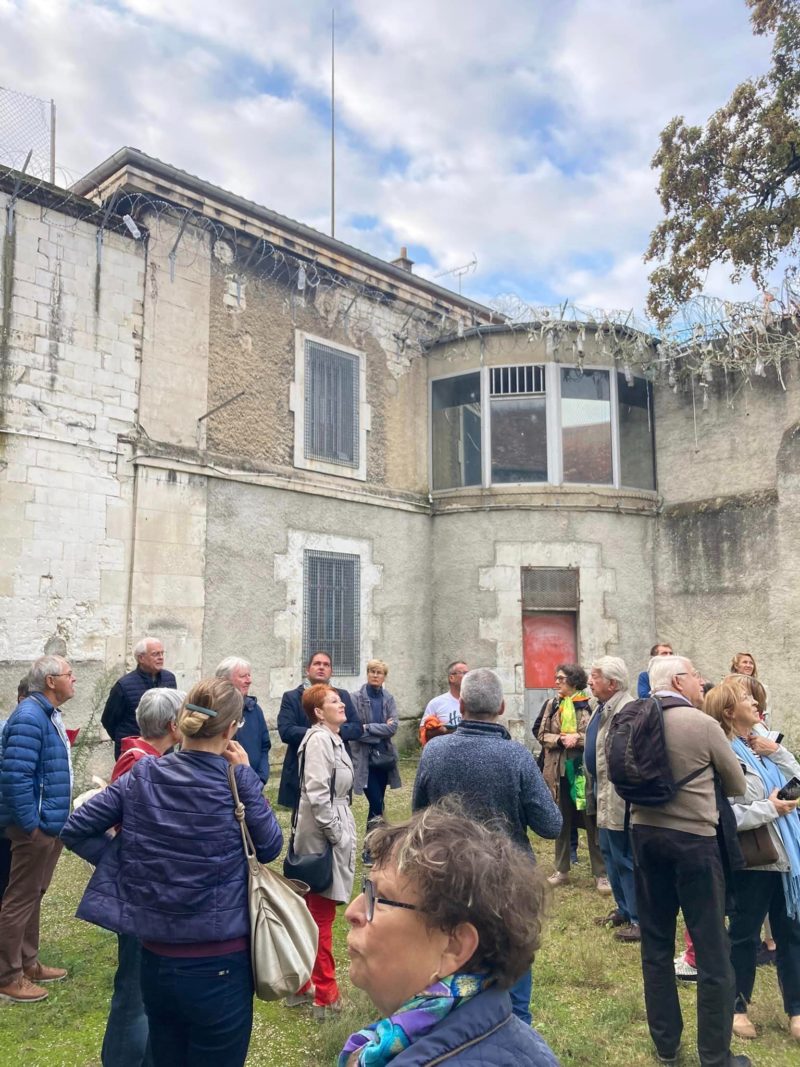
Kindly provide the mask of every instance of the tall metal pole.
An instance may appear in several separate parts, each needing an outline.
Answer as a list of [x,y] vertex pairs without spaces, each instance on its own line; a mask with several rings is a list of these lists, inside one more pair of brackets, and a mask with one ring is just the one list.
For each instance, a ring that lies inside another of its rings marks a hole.
[[50,183],[55,185],[55,162],[56,140],[56,109],[55,102],[52,98],[50,102],[51,108],[50,137]]
[[335,9],[332,5],[331,14],[331,236],[335,237],[335,55],[334,51],[335,37]]

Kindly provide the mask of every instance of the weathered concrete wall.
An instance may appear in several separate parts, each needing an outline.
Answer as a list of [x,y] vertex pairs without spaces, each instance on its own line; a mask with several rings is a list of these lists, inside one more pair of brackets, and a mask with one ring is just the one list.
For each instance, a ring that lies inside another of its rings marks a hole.
[[797,443],[800,414],[800,383],[796,365],[784,366],[785,393],[771,368],[765,378],[724,378],[718,369],[709,392],[707,411],[703,411],[697,384],[693,406],[691,390],[676,393],[663,388],[656,393],[658,483],[666,499],[659,519],[656,556],[656,614],[658,634],[691,657],[708,678],[716,680],[727,673],[734,653],[749,650],[756,658],[759,676],[769,688],[773,725],[783,730],[796,750],[800,745],[800,717],[794,701],[783,696],[791,692],[796,672],[794,658],[800,636],[797,623],[800,594],[796,553],[800,540],[800,493]]
[[[295,377],[295,334],[301,330],[366,355],[366,396],[370,411],[367,435],[366,489],[419,494],[427,493],[427,447],[419,422],[427,408],[425,362],[422,356],[398,358],[388,327],[400,328],[400,315],[382,308],[362,317],[347,308],[353,301],[352,293],[318,294],[310,287],[304,295],[279,280],[262,282],[246,275],[239,285],[216,266],[211,282],[209,382],[208,405],[211,409],[244,389],[246,394],[208,418],[207,447],[223,455],[234,456],[261,467],[281,469],[302,481],[320,479],[294,468],[294,429],[296,417],[290,409],[290,389]],[[344,468],[329,484],[341,479],[352,480]]]
[[470,665],[495,667],[503,679],[508,720],[522,740],[525,724],[521,592],[521,567],[571,567],[579,569],[578,657],[584,665],[603,653],[623,656],[634,676],[645,665],[654,627],[652,564],[654,525],[652,516],[618,515],[607,511],[569,512],[566,507],[555,514],[550,510],[486,510],[454,515],[438,515],[434,520],[432,610],[435,669],[442,680],[447,662],[462,655]]
[[[203,671],[208,674],[225,655],[240,655],[253,662],[253,690],[259,697],[271,727],[275,726],[281,693],[301,682],[302,610],[302,546],[342,549],[361,555],[362,601],[362,668],[371,656],[383,657],[391,667],[387,686],[397,699],[402,717],[418,716],[427,701],[438,689],[438,681],[432,675],[430,520],[426,515],[215,479],[209,481],[208,498],[205,623],[203,637]],[[349,690],[360,686],[366,678],[335,675],[336,683]]]
[[[132,518],[132,476],[129,438],[136,418],[142,324],[143,248],[128,238],[106,231],[98,270],[97,227],[36,204],[18,200],[14,208],[14,237],[0,230],[3,249],[0,318],[2,376],[0,450],[0,708],[13,707],[17,681],[31,660],[47,649],[66,652],[78,672],[78,693],[66,710],[69,723],[81,725],[91,712],[93,686],[122,654]],[[0,194],[0,225],[6,227],[6,195]]]

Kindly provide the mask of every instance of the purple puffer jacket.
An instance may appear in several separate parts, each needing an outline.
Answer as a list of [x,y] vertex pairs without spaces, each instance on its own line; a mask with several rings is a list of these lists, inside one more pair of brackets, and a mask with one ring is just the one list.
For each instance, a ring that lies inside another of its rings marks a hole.
[[[184,751],[159,758],[142,758],[121,778],[107,787],[72,814],[60,835],[68,848],[97,865],[78,908],[77,917],[113,931],[146,940],[173,943],[221,941],[249,935],[249,918],[246,893],[247,869],[224,758],[210,753]],[[234,773],[259,861],[266,862],[280,855],[283,836],[274,814],[262,795],[262,782],[249,766],[239,765]],[[121,822],[122,830],[112,841],[99,835]]]

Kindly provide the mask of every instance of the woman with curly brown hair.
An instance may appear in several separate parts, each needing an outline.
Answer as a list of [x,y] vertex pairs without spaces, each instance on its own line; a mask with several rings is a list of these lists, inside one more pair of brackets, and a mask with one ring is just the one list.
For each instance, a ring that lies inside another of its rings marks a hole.
[[377,827],[366,839],[375,862],[361,892],[346,909],[352,984],[364,990],[384,1017],[351,1035],[338,1059],[339,1067],[409,1067],[443,1061],[449,1064],[490,1063],[495,1067],[555,1067],[558,1061],[538,1033],[513,1015],[508,990],[530,966],[540,940],[545,894],[545,882],[528,856],[505,835],[439,805],[433,805],[399,825]]

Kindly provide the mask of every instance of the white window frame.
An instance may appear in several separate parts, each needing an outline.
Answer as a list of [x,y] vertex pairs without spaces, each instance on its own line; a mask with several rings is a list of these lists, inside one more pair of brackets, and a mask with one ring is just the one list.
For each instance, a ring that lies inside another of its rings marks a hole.
[[[294,467],[324,474],[365,481],[367,476],[367,433],[371,428],[371,408],[366,401],[366,353],[323,337],[300,330],[295,330],[295,378],[290,384],[289,408],[294,414]],[[319,344],[347,355],[356,357],[358,361],[358,437],[359,463],[357,467],[329,460],[305,457],[305,381],[306,345],[308,341]]]
[[[563,482],[563,467],[561,405],[561,371],[578,365],[562,363],[549,362],[536,364],[545,368],[545,391],[547,432],[548,480],[544,482],[492,483],[491,478],[491,422],[490,367],[466,368],[429,379],[429,417],[428,421],[429,457],[429,485],[433,491],[433,439],[432,398],[434,382],[480,372],[481,420],[481,453],[482,488],[518,486],[529,487],[537,485],[603,487],[643,492],[654,492],[621,485],[621,462],[619,432],[618,367],[612,366],[583,364],[584,372],[604,371],[609,375],[612,467],[613,479],[612,483],[599,483]],[[518,366],[518,363],[502,363],[492,367]],[[479,486],[468,486],[459,488],[464,490],[475,489]]]

